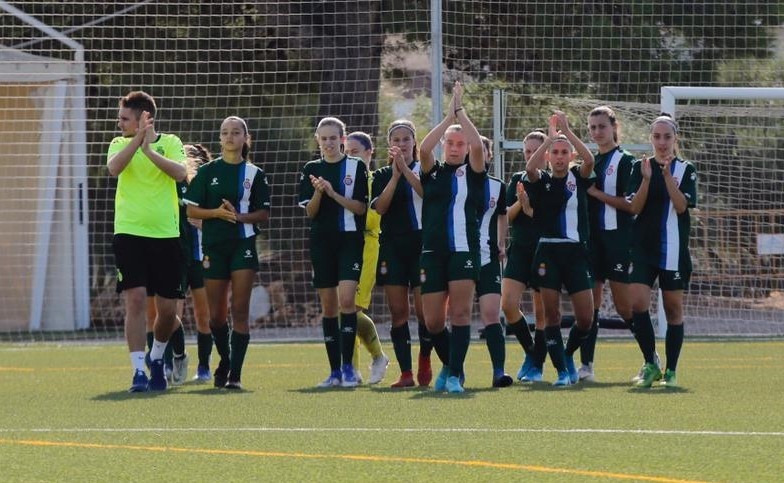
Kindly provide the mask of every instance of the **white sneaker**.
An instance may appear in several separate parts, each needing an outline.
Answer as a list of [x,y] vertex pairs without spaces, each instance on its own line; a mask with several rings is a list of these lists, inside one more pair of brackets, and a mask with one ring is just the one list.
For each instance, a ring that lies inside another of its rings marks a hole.
[[[646,364],[644,362],[637,375],[632,378],[632,382],[638,382],[644,379],[644,372]],[[661,365],[659,356],[657,352],[655,352],[654,357],[654,361],[657,367],[661,370]]]
[[376,384],[382,381],[386,374],[389,363],[389,359],[386,355],[382,353],[379,357],[375,358],[369,366],[370,372],[369,384]]
[[589,365],[582,365],[578,370],[578,379],[582,381],[587,381],[592,382],[595,380],[595,376],[592,363],[587,364]]
[[322,388],[341,387],[341,376],[340,371],[335,371],[328,376],[325,380],[316,385],[317,388]]
[[189,358],[186,352],[181,358],[173,357],[173,363],[171,379],[173,386],[181,385],[187,380],[188,368],[188,362]]

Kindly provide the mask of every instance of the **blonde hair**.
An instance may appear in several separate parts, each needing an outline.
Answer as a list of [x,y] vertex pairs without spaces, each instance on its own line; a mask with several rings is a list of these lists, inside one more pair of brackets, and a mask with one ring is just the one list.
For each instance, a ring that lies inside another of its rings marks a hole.
[[317,126],[316,131],[321,128],[325,126],[336,126],[339,130],[339,134],[341,138],[345,135],[346,131],[346,127],[345,123],[336,117],[325,117],[319,121]]

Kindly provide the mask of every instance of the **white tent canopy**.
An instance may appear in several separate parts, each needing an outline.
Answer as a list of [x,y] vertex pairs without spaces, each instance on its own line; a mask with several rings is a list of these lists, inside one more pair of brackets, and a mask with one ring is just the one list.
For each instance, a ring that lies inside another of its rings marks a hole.
[[68,61],[38,56],[8,48],[0,48],[0,144],[4,147],[0,160],[0,263],[0,331],[32,330],[71,330],[90,327],[89,305],[87,175],[84,64],[80,61]]

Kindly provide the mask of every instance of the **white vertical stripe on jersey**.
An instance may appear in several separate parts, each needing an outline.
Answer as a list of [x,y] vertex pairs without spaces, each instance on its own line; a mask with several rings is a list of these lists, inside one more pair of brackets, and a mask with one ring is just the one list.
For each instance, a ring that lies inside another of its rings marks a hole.
[[[345,167],[344,178],[340,181],[343,185],[344,192],[343,195],[348,199],[353,199],[353,192],[358,180],[357,172],[358,170],[358,164],[361,160],[349,156],[346,158]],[[341,208],[345,232],[357,231],[357,227],[354,213],[346,208]],[[346,182],[349,176],[351,177],[351,182],[347,184]]]
[[[570,195],[564,208],[563,218],[565,223],[563,237],[580,242],[580,237],[578,227],[579,220],[578,211],[577,180],[573,172],[570,169],[567,173],[566,188]],[[574,186],[574,191],[568,189],[569,186]]]
[[[244,168],[244,173],[241,174],[242,182],[242,189],[239,203],[238,212],[244,214],[249,212],[249,208],[251,192],[251,188],[255,178],[259,172],[259,168],[252,164],[253,163],[246,162]],[[243,223],[240,228],[243,238],[248,238],[254,235],[253,224]]]
[[[665,215],[666,219],[665,227],[664,242],[662,248],[662,260],[665,264],[664,269],[666,270],[675,271],[679,270],[680,242],[678,215],[671,200],[669,200]],[[672,176],[677,179],[679,187],[681,185],[687,164],[677,159],[673,160],[674,165]]]
[[452,234],[453,239],[451,244],[455,252],[469,252],[469,247],[467,233],[467,221],[465,215],[466,204],[468,200],[468,187],[466,165],[462,165],[452,175],[455,185],[454,201],[451,206],[453,211],[448,215],[452,217]]
[[[408,187],[411,191],[414,212],[412,215],[414,219],[414,223],[417,229],[420,230],[422,229],[422,206],[423,200],[416,191],[412,187]],[[421,163],[417,160],[412,168],[412,172],[417,175],[418,178],[421,177]]]
[[[480,257],[481,267],[490,262],[491,258],[490,235],[490,223],[497,206],[500,195],[501,183],[498,181],[488,177],[485,181],[485,190],[486,196],[483,202],[484,211],[481,219],[480,232]],[[490,200],[495,200],[495,203],[491,203]]]
[[[620,149],[616,148],[615,152],[610,159],[604,173],[604,187],[603,191],[608,195],[613,197],[617,196],[617,186],[618,166],[622,157],[622,153]],[[603,217],[602,229],[607,230],[616,230],[618,227],[617,210],[608,204],[602,204]]]

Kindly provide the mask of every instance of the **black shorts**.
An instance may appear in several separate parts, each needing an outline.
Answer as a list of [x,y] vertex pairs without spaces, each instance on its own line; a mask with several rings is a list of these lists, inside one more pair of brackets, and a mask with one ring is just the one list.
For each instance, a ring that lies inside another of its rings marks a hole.
[[318,289],[336,287],[340,281],[359,281],[363,263],[364,236],[363,232],[344,232],[329,234],[315,235],[311,234],[310,241],[310,256],[313,269],[313,286]]
[[113,241],[113,247],[117,271],[117,293],[121,293],[125,290],[138,287],[146,287],[148,295],[156,295],[171,299],[183,299],[185,294],[184,279],[185,262],[178,238],[154,238],[125,234],[115,234]]
[[420,285],[420,274],[419,265],[422,245],[421,232],[414,232],[408,235],[393,237],[388,237],[381,243],[376,271],[376,283],[380,286],[386,285],[397,286],[402,286],[414,288]]

